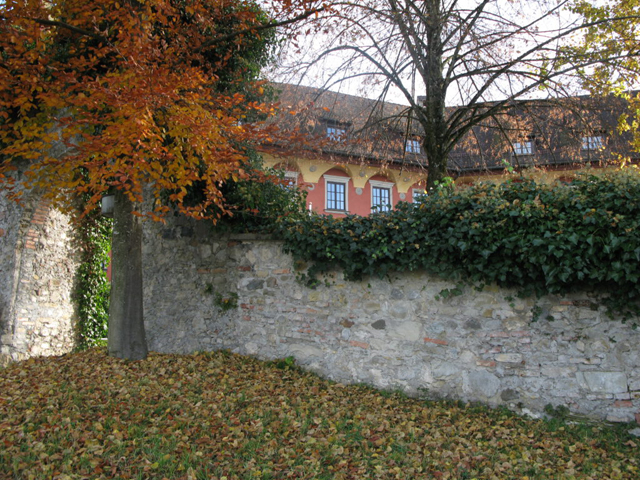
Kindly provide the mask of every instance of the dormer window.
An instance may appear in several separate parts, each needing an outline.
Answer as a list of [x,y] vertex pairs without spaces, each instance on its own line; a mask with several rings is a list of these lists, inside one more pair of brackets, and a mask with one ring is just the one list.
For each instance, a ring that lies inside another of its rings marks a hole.
[[328,126],[326,130],[327,138],[331,139],[329,140],[340,142],[345,140],[346,136],[346,129],[334,126]]
[[596,136],[588,136],[582,137],[582,151],[593,151],[600,150],[604,148],[604,137],[600,135]]
[[513,150],[516,156],[532,155],[534,147],[533,146],[533,140],[525,140],[527,141],[515,142],[513,145]]
[[405,146],[405,150],[407,153],[420,154],[421,152],[421,148],[419,140],[413,139],[409,139],[408,141],[407,139]]

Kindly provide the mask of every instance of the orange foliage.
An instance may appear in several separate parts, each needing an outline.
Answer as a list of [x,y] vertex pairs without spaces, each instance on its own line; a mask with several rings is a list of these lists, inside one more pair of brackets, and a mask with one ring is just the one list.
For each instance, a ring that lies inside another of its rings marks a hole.
[[[246,158],[243,147],[274,139],[274,127],[259,123],[247,124],[242,120],[257,113],[266,118],[276,112],[273,104],[246,100],[247,90],[257,99],[263,91],[259,81],[244,86],[242,94],[217,87],[232,55],[276,23],[290,24],[292,18],[305,18],[318,11],[311,2],[272,1],[269,20],[257,9],[244,3],[221,0],[108,0],[23,1],[7,0],[0,7],[0,181],[10,188],[15,176],[9,172],[18,162],[28,162],[23,184],[27,188],[39,187],[48,197],[64,201],[81,192],[90,196],[90,209],[108,189],[117,188],[127,192],[132,201],[141,202],[143,187],[149,185],[154,205],[144,212],[157,219],[167,212],[167,196],[183,213],[202,219],[211,205],[225,209],[219,189],[221,181],[244,178],[243,162]],[[205,184],[205,200],[194,207],[182,203],[189,187],[196,182]]]

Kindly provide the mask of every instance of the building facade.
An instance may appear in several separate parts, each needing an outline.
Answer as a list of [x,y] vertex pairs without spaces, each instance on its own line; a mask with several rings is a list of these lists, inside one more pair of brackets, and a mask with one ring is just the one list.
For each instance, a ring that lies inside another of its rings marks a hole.
[[[423,133],[405,106],[301,86],[278,85],[283,114],[276,120],[282,129],[304,133],[306,143],[267,146],[263,154],[266,165],[283,170],[290,184],[306,190],[308,210],[339,217],[349,214],[365,215],[393,208],[399,201],[418,202],[425,194],[428,161],[423,152]],[[637,153],[630,152],[628,135],[618,133],[618,120],[628,105],[617,97],[597,98],[576,97],[557,100],[530,100],[516,103],[499,118],[488,119],[468,133],[450,154],[448,162],[448,173],[457,185],[468,185],[480,180],[500,181],[504,173],[527,171],[544,181],[567,180],[577,171],[587,166],[601,168],[616,165],[623,156],[637,162]],[[457,110],[452,107],[447,113],[451,115]]]

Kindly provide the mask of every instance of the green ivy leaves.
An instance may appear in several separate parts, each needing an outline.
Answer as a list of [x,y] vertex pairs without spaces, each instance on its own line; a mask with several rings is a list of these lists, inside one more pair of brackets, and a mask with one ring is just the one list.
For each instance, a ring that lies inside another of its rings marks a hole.
[[81,263],[77,272],[76,288],[74,297],[78,314],[77,330],[78,334],[78,348],[83,349],[102,344],[102,339],[107,337],[110,284],[106,274],[106,270],[110,262],[109,251],[110,253],[112,223],[111,219],[101,217],[99,212],[92,212],[81,219],[76,229],[77,240],[81,250]]
[[493,283],[505,287],[516,287],[526,293],[561,294],[581,290],[598,292],[613,310],[625,312],[637,310],[636,302],[640,299],[638,284],[640,276],[640,175],[632,168],[602,175],[580,174],[569,184],[557,183],[548,185],[525,179],[499,184],[477,184],[465,190],[439,190],[419,204],[400,203],[394,211],[374,214],[368,217],[349,216],[342,219],[315,215],[302,220],[283,221],[281,230],[286,250],[296,258],[313,262],[307,274],[312,278],[321,272],[336,267],[342,268],[347,279],[357,280],[369,275],[383,277],[389,273],[422,269],[434,274],[472,284]]

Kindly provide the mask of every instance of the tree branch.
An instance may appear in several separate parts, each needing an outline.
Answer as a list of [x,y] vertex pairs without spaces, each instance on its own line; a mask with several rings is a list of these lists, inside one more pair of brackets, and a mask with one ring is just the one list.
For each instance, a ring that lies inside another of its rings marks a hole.
[[199,53],[206,49],[218,44],[232,39],[238,36],[250,33],[254,33],[265,30],[276,28],[298,22],[327,9],[324,7],[318,7],[320,8],[313,9],[291,18],[277,22],[272,22],[265,24],[240,30],[229,34],[214,38],[204,43],[195,49],[194,48],[195,53]]
[[[107,38],[99,34],[69,24],[64,22],[52,20],[43,19],[27,17],[23,17],[26,19],[34,22],[41,25],[48,26],[58,27],[66,29],[84,36],[86,36],[108,42]],[[0,18],[5,19],[5,17],[0,17]]]

